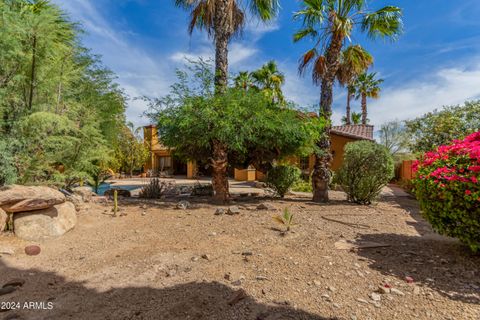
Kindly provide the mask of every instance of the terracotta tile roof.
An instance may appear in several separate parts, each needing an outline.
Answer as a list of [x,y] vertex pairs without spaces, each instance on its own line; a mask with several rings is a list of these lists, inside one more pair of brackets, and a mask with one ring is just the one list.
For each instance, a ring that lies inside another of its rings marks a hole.
[[373,136],[374,126],[372,125],[344,125],[340,126],[333,126],[331,129],[331,133],[358,139],[369,140],[374,140]]

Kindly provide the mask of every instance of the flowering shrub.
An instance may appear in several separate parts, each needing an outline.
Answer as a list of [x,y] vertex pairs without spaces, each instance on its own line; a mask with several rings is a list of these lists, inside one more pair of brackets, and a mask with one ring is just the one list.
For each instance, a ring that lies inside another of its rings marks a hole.
[[441,146],[435,151],[425,153],[420,160],[415,163],[413,168],[416,172],[416,177],[413,181],[416,195],[420,202],[423,214],[437,232],[457,238],[468,245],[474,252],[480,250],[480,131],[467,136],[464,140],[455,140],[451,145]]

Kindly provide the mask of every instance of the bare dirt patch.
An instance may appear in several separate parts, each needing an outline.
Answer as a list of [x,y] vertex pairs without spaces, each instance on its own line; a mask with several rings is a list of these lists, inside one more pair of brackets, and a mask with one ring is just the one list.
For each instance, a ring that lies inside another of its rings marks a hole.
[[[176,202],[143,202],[139,200],[123,201],[121,207],[126,216],[113,218],[109,216],[111,205],[97,203],[80,212],[77,227],[59,239],[37,243],[43,251],[37,256],[27,256],[22,250],[29,243],[8,235],[0,236],[0,246],[14,248],[14,255],[3,254],[0,259],[0,286],[13,279],[22,279],[26,282],[14,292],[0,296],[0,302],[21,302],[20,310],[0,310],[0,317],[11,319],[92,319],[402,319],[480,319],[480,257],[471,254],[455,240],[437,236],[419,216],[418,204],[407,196],[385,195],[379,203],[366,207],[346,203],[344,193],[332,192],[332,202],[327,205],[313,204],[305,196],[282,200],[239,198],[233,205],[240,207],[240,215],[215,215],[216,208],[227,208],[209,204],[206,199],[189,199],[192,205],[188,210],[175,209]],[[297,224],[289,234],[282,236],[271,217],[289,207]],[[53,308],[49,310],[25,310],[23,302],[52,302]],[[352,250],[342,250],[334,245],[339,242],[355,245]],[[260,202],[273,207],[266,210],[256,210]],[[366,243],[376,243],[382,246],[361,248]]]

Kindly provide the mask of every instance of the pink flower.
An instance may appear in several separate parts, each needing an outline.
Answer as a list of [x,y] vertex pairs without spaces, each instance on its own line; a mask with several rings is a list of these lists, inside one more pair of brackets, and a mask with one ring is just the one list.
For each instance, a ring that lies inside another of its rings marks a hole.
[[466,190],[465,193],[466,195],[470,195],[473,193],[469,190]]

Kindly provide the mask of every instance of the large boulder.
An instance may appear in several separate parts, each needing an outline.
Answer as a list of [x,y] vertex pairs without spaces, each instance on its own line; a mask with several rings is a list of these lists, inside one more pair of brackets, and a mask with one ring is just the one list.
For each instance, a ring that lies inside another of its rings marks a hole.
[[72,190],[75,195],[77,195],[81,196],[84,202],[90,202],[92,198],[93,193],[91,188],[89,187],[77,187]]
[[8,219],[8,215],[7,214],[4,210],[0,209],[0,232],[3,232],[6,228],[7,223]]
[[66,202],[47,209],[28,212],[18,213],[13,216],[14,231],[17,236],[23,239],[33,241],[43,240],[60,236],[74,228],[77,222],[77,217],[75,207],[71,202]]
[[14,185],[6,187],[0,189],[0,207],[5,211],[14,213],[19,212],[33,211],[35,210],[46,209],[58,204],[64,203],[66,199],[62,193],[52,188],[41,186],[25,186]]

